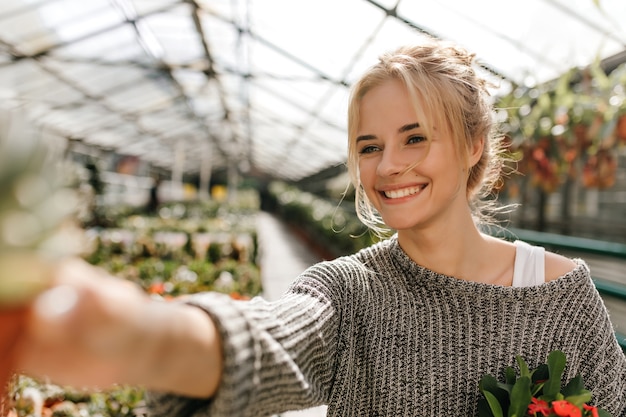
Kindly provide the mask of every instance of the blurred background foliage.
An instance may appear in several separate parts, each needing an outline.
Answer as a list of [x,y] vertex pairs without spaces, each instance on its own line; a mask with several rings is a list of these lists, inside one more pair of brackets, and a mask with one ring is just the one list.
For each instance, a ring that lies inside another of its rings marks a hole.
[[529,193],[535,194],[537,215],[536,229],[544,230],[546,226],[546,206],[549,194],[560,191],[561,218],[571,219],[572,199],[572,189],[576,184],[587,189],[608,190],[616,184],[618,173],[618,156],[626,147],[626,65],[622,64],[607,74],[597,61],[584,70],[572,69],[553,82],[532,88],[520,86],[514,87],[509,94],[498,99],[496,105],[511,156],[516,162],[513,167],[516,173],[505,179],[498,190],[507,200],[519,201],[524,208],[529,205]]

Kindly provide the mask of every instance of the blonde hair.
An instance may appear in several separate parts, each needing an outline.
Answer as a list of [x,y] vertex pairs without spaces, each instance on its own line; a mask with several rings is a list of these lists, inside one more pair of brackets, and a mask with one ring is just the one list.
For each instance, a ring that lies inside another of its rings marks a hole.
[[[501,138],[496,132],[492,106],[486,80],[478,76],[473,67],[475,56],[461,48],[446,42],[433,39],[420,45],[406,46],[380,56],[379,62],[368,69],[365,73],[352,87],[348,111],[348,169],[355,192],[355,203],[357,215],[364,224],[379,234],[385,234],[387,228],[366,195],[360,183],[356,139],[360,121],[360,104],[367,92],[389,80],[399,80],[406,86],[414,106],[419,122],[423,125],[428,138],[432,138],[434,126],[438,131],[445,130],[453,137],[459,161],[466,161],[476,141],[484,140],[483,152],[479,160],[474,166],[468,167],[467,194],[468,202],[477,221],[486,221],[489,217],[486,213],[489,203],[482,200],[488,196],[499,179],[502,165]],[[415,161],[410,170],[421,161]]]

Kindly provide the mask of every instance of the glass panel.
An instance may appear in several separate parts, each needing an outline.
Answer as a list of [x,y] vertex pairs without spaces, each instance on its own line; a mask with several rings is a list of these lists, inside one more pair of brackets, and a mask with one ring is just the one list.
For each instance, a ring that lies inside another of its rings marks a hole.
[[108,62],[125,61],[131,61],[139,63],[154,64],[153,58],[148,55],[137,38],[137,34],[131,25],[126,24],[101,33],[94,33],[93,35],[58,48],[54,50],[52,56],[60,56],[67,59],[88,59],[97,61],[104,60]]
[[252,2],[250,12],[252,30],[269,43],[280,46],[282,50],[335,79],[341,79],[346,64],[359,49],[383,16],[381,11],[360,0],[326,0],[304,1],[261,0]]
[[[37,118],[55,133],[138,154],[145,160],[171,167],[175,142],[185,141],[189,169],[195,169],[200,160],[192,150],[209,140],[213,147],[215,169],[249,155],[258,169],[293,180],[344,161],[347,143],[346,117],[349,86],[382,52],[422,39],[424,35],[412,25],[439,36],[460,42],[476,53],[482,64],[518,82],[540,82],[554,78],[571,66],[587,66],[596,56],[605,57],[625,51],[626,39],[626,1],[599,2],[600,10],[593,0],[532,0],[510,3],[493,0],[396,1],[330,0],[289,1],[285,0],[199,0],[194,3],[177,0],[1,0],[0,5],[0,96],[28,105]],[[477,70],[498,84],[493,94],[509,91],[512,83],[481,68]],[[380,7],[395,8],[399,18],[386,14]],[[196,11],[200,20],[197,28],[193,18]]]
[[152,81],[146,79],[140,83],[136,83],[123,90],[111,92],[104,101],[109,104],[112,108],[121,111],[135,113],[157,108],[161,108],[171,103],[173,98],[172,92],[168,86],[151,82]]
[[138,15],[142,15],[156,11],[161,10],[167,9],[168,7],[172,7],[179,4],[181,2],[178,0],[125,0],[126,3],[131,4],[134,8]]
[[204,56],[200,35],[198,33],[190,15],[191,11],[191,7],[187,5],[181,5],[166,13],[160,13],[149,16],[143,20],[145,32],[144,36],[150,35],[160,51],[157,57],[168,63],[176,65],[188,64],[197,61]]

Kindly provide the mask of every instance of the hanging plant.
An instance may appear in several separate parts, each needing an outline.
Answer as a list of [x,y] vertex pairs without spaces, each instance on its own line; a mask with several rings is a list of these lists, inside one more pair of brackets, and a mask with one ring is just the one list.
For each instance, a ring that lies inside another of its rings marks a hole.
[[601,149],[596,153],[588,158],[583,168],[583,173],[582,180],[585,187],[591,188],[606,189],[611,187],[616,183],[617,164],[617,160],[611,149]]
[[607,75],[597,61],[583,71],[573,68],[551,84],[531,88],[519,86],[498,101],[497,107],[508,115],[503,127],[504,133],[511,139],[510,152],[521,155],[516,166],[517,171],[531,178],[533,184],[548,193],[555,191],[567,178],[576,179],[582,177],[582,186],[605,189],[615,185],[617,162],[614,153],[615,148],[626,143],[626,63]]

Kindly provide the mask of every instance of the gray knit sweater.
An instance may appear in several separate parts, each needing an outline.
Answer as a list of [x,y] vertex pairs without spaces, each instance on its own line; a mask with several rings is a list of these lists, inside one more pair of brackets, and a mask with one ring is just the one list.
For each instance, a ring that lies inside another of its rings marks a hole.
[[475,416],[479,397],[478,382],[484,373],[500,376],[505,367],[515,365],[515,355],[521,354],[532,368],[545,360],[550,350],[559,349],[567,354],[568,362],[564,377],[569,380],[579,372],[594,396],[594,402],[618,417],[626,417],[626,359],[616,339],[605,307],[591,280],[588,266],[579,259],[575,270],[556,280],[534,287],[520,288],[495,286],[461,280],[439,274],[415,264],[399,246],[394,237],[351,256],[317,264],[303,273],[280,300],[272,302],[257,298],[249,302],[234,301],[218,294],[197,294],[190,302],[206,310],[218,323],[224,342],[225,369],[218,393],[211,400],[197,400],[166,394],[150,393],[149,402],[152,416],[265,416],[288,410],[328,404],[328,416]]

